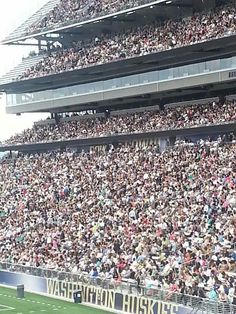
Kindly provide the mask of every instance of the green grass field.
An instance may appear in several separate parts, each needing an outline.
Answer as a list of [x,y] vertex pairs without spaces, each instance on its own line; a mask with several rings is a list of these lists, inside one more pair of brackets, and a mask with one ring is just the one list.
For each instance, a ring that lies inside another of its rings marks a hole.
[[109,312],[77,304],[60,300],[50,298],[26,292],[24,299],[18,299],[16,296],[16,290],[0,287],[0,314],[31,314],[38,314],[42,313],[49,314],[53,313],[58,314],[109,314]]

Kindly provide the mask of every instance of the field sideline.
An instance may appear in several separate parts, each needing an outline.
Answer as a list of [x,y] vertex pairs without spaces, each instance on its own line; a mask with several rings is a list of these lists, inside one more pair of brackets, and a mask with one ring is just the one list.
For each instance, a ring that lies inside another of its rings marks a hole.
[[49,297],[39,295],[26,292],[24,299],[18,299],[16,296],[16,291],[17,290],[3,287],[0,287],[0,314],[38,314],[42,313],[49,314],[53,313],[58,314],[112,314],[106,311],[77,304],[61,300],[49,298]]

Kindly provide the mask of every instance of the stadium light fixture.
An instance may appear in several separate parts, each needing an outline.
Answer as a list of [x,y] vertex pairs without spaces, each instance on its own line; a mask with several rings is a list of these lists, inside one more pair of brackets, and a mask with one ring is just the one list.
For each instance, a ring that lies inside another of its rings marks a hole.
[[127,15],[130,15],[136,12],[134,11],[130,11],[132,12],[128,12]]
[[59,38],[60,36],[60,34],[56,33],[48,33],[50,34],[46,34],[45,37],[54,38]]

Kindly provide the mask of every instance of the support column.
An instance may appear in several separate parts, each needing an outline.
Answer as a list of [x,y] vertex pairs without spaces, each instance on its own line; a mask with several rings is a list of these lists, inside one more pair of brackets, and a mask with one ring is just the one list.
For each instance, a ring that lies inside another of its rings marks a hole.
[[169,144],[170,146],[174,146],[176,140],[176,136],[172,136],[170,137],[169,138]]
[[38,48],[40,52],[42,49],[42,45],[41,40],[38,40]]

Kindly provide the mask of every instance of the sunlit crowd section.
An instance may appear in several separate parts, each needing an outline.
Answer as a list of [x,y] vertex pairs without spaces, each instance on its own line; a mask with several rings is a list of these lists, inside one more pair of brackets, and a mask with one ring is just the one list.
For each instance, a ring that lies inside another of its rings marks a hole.
[[149,145],[143,149],[129,145],[109,146],[108,150],[98,151],[92,149],[88,152],[55,152],[21,156],[11,161],[7,160],[0,164],[0,261],[24,265],[78,273],[85,273],[94,278],[106,278],[115,281],[125,278],[137,280],[140,284],[152,286],[172,291],[181,291],[188,294],[205,296],[214,290],[220,300],[232,300],[235,289],[235,279],[228,274],[235,272],[235,247],[236,173],[236,140],[228,144],[218,141],[200,141],[196,144],[180,142],[170,149],[160,152],[157,145]]

